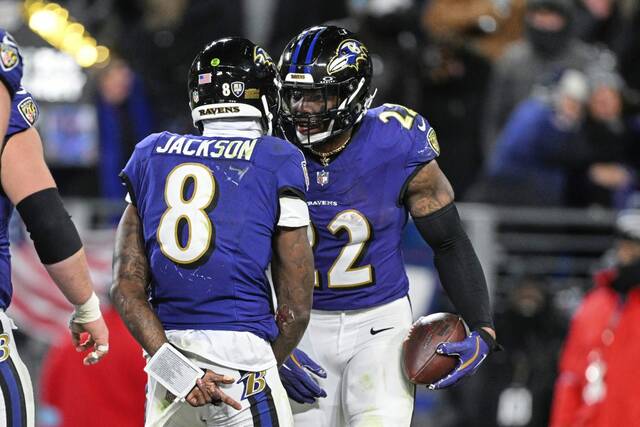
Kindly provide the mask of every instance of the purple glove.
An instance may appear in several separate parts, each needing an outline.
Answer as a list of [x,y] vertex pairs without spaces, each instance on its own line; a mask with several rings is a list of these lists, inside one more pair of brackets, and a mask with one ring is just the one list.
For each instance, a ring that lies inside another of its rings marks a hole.
[[[490,353],[493,347],[500,348],[495,341],[488,343],[484,340],[493,338],[487,333],[480,334],[478,331],[474,331],[465,339],[458,342],[446,342],[439,344],[436,351],[440,354],[447,355],[454,355],[459,358],[459,362],[456,368],[446,377],[428,386],[429,390],[435,390],[449,387],[455,384],[464,377],[473,374]],[[484,339],[485,336],[490,337]]]
[[314,403],[317,398],[322,398],[327,396],[326,392],[319,386],[316,380],[310,374],[323,378],[327,377],[326,371],[311,359],[302,351],[298,349],[294,349],[291,355],[279,369],[279,372],[282,383],[290,398],[299,403]]

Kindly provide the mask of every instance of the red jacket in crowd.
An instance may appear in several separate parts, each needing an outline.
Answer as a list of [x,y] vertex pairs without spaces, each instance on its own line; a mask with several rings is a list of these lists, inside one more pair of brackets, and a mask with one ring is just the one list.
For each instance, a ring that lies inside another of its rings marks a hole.
[[595,278],[596,285],[587,295],[573,318],[560,360],[559,373],[555,388],[551,418],[551,427],[579,426],[610,427],[640,425],[640,327],[640,287],[633,287],[622,304],[619,294],[610,286],[616,275],[614,270],[600,272]]
[[145,363],[140,345],[135,341],[118,315],[112,307],[102,312],[110,332],[110,350],[108,355],[96,365],[84,366],[81,361],[86,354],[77,352],[68,337],[58,346],[52,348],[46,357],[41,378],[41,399],[38,426],[45,427],[139,427],[144,424],[146,374],[143,370]]

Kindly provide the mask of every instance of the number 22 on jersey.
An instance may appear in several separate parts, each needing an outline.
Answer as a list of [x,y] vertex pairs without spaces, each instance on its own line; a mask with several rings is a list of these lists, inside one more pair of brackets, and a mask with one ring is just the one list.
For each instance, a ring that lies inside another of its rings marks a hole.
[[[160,219],[157,232],[157,239],[162,253],[176,264],[190,265],[200,260],[213,249],[215,240],[215,228],[210,219],[207,212],[214,206],[217,196],[217,183],[210,169],[199,163],[184,163],[177,166],[167,175],[164,191],[164,197],[167,208]],[[181,239],[181,231],[187,226],[186,239]],[[191,195],[187,193],[192,188]]]
[[[342,230],[346,231],[348,238],[347,244],[343,246],[339,254],[327,272],[327,287],[332,288],[350,288],[368,285],[374,281],[374,270],[371,264],[359,267],[354,267],[365,251],[371,237],[371,227],[366,217],[360,212],[354,209],[349,209],[340,212],[330,221],[326,228],[336,237]],[[311,247],[315,250],[317,242],[316,231],[312,223],[308,229],[308,235]],[[320,273],[316,269],[314,278],[316,287],[320,286]]]

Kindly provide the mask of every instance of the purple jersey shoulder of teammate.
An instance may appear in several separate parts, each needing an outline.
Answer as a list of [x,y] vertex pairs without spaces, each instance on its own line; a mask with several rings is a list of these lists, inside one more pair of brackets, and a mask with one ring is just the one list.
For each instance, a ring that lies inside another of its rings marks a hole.
[[151,302],[165,329],[195,329],[248,331],[270,341],[276,338],[278,331],[274,318],[270,286],[265,272],[271,259],[272,238],[279,217],[279,196],[283,193],[296,195],[304,200],[306,191],[305,158],[297,148],[282,139],[264,136],[257,139],[184,135],[164,132],[152,135],[139,143],[121,175],[142,221],[145,249],[152,275]]
[[[9,247],[8,225],[13,211],[13,204],[3,192],[0,196],[0,309],[6,309],[10,304],[13,290],[11,280],[10,254]],[[34,125],[38,117],[38,109],[37,105],[30,94],[20,87],[15,93],[12,100],[12,106],[8,129],[4,138],[6,142],[11,136],[26,130]]]
[[12,101],[12,110],[5,139],[17,133],[24,131],[35,124],[39,116],[39,109],[31,94],[22,88],[19,88],[16,92]]
[[401,234],[409,216],[402,200],[407,184],[420,167],[438,156],[439,148],[435,132],[426,120],[414,111],[398,105],[386,104],[367,112],[347,147],[326,167],[310,156],[307,161],[310,183],[307,200],[313,227],[309,234],[314,252],[316,275],[313,308],[323,310],[350,310],[374,307],[405,296],[408,292],[408,283],[401,251]]
[[23,64],[18,45],[9,33],[0,27],[0,82],[4,84],[7,88],[12,97],[18,90],[21,84]]

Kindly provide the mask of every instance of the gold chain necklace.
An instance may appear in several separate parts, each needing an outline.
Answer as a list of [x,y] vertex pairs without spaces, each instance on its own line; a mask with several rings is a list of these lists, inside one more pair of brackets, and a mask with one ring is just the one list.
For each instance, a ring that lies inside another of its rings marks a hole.
[[310,152],[320,158],[320,161],[325,168],[329,165],[330,157],[342,151],[346,147],[352,137],[350,136],[342,145],[330,151],[325,153],[319,152],[315,150],[310,146],[308,148]]

